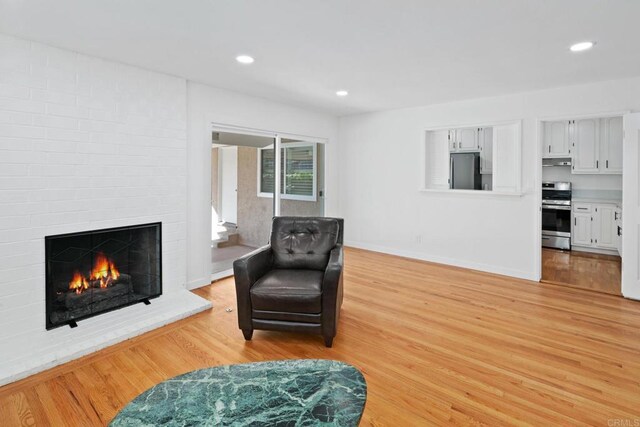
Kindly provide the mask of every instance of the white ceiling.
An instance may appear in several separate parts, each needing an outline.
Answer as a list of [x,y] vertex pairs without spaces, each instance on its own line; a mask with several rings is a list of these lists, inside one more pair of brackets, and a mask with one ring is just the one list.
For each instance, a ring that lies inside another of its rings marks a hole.
[[[0,32],[191,79],[228,89],[342,115],[366,111],[438,103],[640,75],[640,57],[637,44],[640,39],[640,0],[229,0],[0,0]],[[569,44],[584,40],[597,40],[596,48],[580,55],[568,52]],[[233,60],[239,54],[253,55],[257,62],[247,67]],[[347,89],[351,94],[344,99],[334,96],[337,89]]]

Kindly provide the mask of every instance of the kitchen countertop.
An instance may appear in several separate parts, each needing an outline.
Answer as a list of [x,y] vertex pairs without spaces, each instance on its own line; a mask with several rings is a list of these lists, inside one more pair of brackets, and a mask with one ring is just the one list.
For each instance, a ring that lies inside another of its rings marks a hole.
[[621,207],[622,201],[622,192],[615,190],[573,190],[572,195],[572,202],[577,203],[606,203],[615,204]]

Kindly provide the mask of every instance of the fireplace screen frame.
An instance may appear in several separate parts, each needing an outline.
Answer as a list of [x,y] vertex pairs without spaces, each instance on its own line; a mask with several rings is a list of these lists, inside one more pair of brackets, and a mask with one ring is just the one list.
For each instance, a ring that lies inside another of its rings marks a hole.
[[[162,222],[149,223],[93,230],[54,235],[49,236],[45,236],[45,267],[46,273],[45,277],[46,287],[45,291],[46,297],[46,330],[49,330],[68,325],[72,327],[78,326],[76,322],[82,320],[113,311],[142,302],[147,305],[150,304],[149,300],[160,297],[163,293],[162,260]],[[54,305],[55,291],[55,287],[51,263],[53,262],[49,259],[50,249],[54,240],[94,235],[102,233],[108,233],[124,231],[130,231],[145,228],[154,228],[157,235],[157,244],[156,248],[157,252],[158,280],[157,286],[158,292],[140,297],[108,308],[95,310],[88,314],[57,322],[51,321],[51,316]]]

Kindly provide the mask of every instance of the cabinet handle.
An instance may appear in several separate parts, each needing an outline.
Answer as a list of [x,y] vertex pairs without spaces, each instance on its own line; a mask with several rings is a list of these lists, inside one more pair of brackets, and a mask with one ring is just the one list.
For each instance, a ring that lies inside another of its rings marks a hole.
[[597,159],[596,164],[596,169],[599,168],[599,162]]
[[548,152],[551,153],[551,147],[549,144],[548,148]]
[[577,218],[574,218],[574,226],[577,226]]
[[606,169],[608,169],[609,168],[608,163],[609,163],[607,159],[606,162]]

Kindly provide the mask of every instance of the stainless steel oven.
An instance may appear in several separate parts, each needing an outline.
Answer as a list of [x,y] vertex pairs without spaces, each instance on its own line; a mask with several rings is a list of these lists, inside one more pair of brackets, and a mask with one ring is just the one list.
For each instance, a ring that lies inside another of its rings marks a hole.
[[571,246],[571,183],[567,182],[544,182],[542,186],[542,246],[570,250]]

